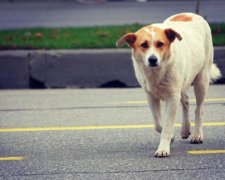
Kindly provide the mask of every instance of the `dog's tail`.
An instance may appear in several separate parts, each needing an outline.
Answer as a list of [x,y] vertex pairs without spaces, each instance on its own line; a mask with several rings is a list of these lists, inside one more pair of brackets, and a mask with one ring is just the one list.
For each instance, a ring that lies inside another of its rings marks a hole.
[[213,63],[211,67],[210,78],[210,83],[212,83],[217,80],[222,76],[220,71],[218,67],[217,68],[216,64]]

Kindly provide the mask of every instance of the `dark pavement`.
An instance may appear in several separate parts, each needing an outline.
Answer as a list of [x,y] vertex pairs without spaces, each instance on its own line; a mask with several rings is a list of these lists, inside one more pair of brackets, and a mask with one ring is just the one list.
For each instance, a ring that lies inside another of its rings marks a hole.
[[[83,26],[106,25],[141,23],[149,24],[155,22],[161,22],[170,15],[181,12],[195,12],[196,1],[192,0],[172,1],[150,1],[143,3],[132,1],[131,2],[127,1],[122,2],[116,1],[111,1],[100,4],[80,4],[70,0],[64,1],[57,0],[55,1],[26,1],[14,0],[14,2],[4,1],[0,2],[0,29],[34,27],[76,27]],[[219,0],[202,0],[200,4],[200,14],[205,17],[206,17],[209,22],[225,22],[225,18],[224,14],[225,10],[225,1]]]
[[[189,140],[181,140],[179,133],[180,127],[175,127],[176,137],[175,143],[171,147],[171,157],[163,159],[154,157],[154,153],[159,143],[159,136],[154,129],[150,111],[146,101],[144,93],[141,89],[73,89],[51,90],[5,90],[0,92],[0,179],[55,179],[115,179],[120,180],[129,179],[178,179],[187,180],[192,179],[194,180],[225,179],[225,113],[224,109],[225,103],[224,90],[225,92],[225,86],[220,86],[211,86],[205,103],[204,124],[204,132],[205,138],[204,143],[199,145],[189,144]],[[190,93],[191,101],[191,111],[190,116],[193,121],[194,113],[195,104],[193,98],[193,92]],[[181,117],[181,112],[179,112],[177,123],[180,123]],[[200,154],[190,154],[195,152]]]

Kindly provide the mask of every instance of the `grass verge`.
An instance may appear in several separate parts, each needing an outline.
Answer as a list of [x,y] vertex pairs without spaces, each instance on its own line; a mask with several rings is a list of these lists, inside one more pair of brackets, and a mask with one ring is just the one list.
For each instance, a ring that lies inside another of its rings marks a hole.
[[[119,37],[129,32],[134,32],[144,25],[138,24],[131,24],[133,25],[113,26],[96,27],[76,28],[37,28],[27,29],[5,30],[0,30],[0,50],[9,49],[83,49],[106,48],[115,48],[115,44]],[[213,36],[213,40],[214,46],[225,46],[225,24],[210,24],[212,30]]]

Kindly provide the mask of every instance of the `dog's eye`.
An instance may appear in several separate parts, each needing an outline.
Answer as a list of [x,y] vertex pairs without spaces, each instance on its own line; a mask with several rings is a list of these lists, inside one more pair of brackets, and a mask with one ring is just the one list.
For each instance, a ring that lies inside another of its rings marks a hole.
[[148,48],[149,47],[147,42],[145,42],[141,44],[141,47],[144,48]]
[[156,45],[159,49],[160,48],[164,46],[164,43],[159,41],[158,41]]

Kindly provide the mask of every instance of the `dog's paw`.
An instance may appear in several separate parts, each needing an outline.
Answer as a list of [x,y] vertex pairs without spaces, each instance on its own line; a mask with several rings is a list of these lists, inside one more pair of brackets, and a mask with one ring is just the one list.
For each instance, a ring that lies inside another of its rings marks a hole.
[[170,151],[169,150],[165,150],[161,149],[163,150],[159,149],[155,152],[155,157],[162,158],[171,156],[170,155]]
[[200,136],[193,136],[191,139],[190,143],[193,144],[199,144],[203,143],[203,137],[199,135]]
[[188,138],[191,134],[190,128],[190,124],[187,125],[182,127],[181,132],[181,138],[184,139],[188,139]]
[[189,139],[187,138],[191,135],[190,131],[184,131],[182,130],[181,134],[181,138],[184,139]]

